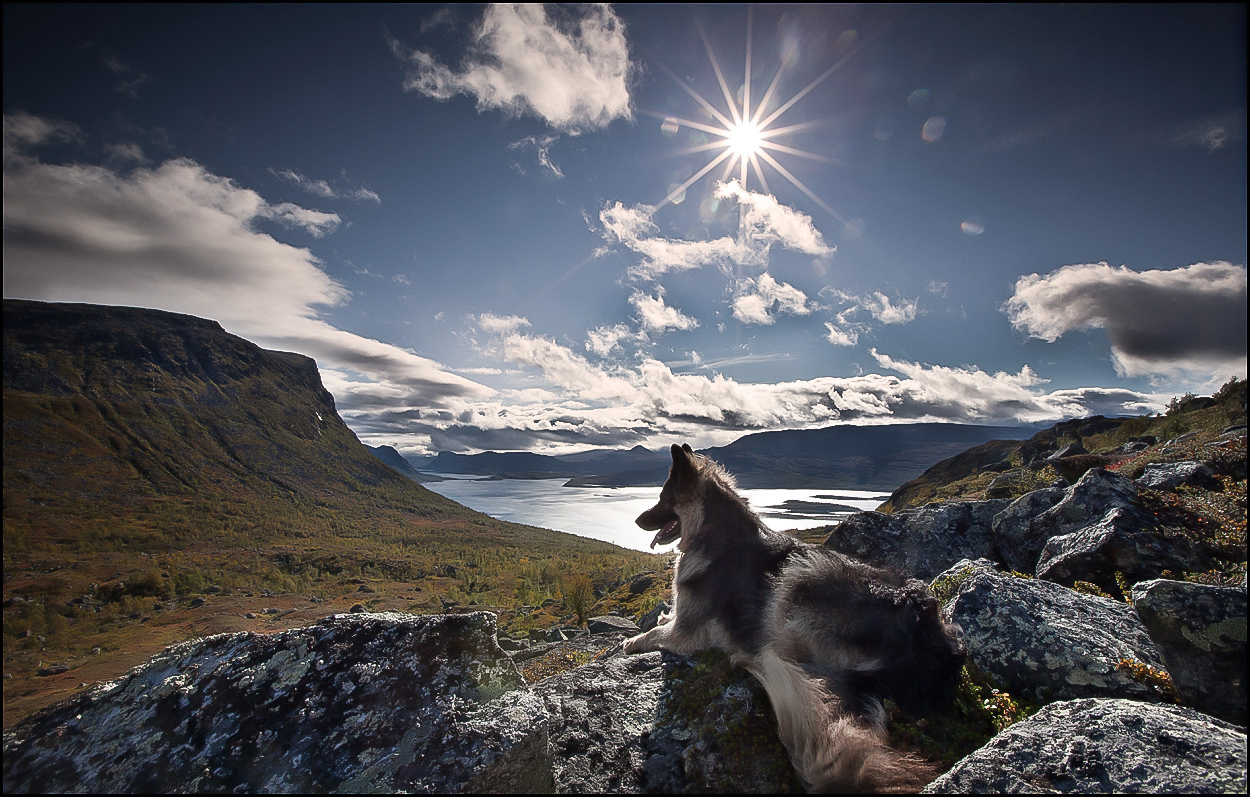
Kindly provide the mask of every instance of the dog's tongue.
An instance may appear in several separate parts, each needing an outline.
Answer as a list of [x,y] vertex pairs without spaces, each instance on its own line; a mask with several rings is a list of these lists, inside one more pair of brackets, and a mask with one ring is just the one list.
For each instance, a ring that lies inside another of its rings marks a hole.
[[650,544],[650,548],[654,548],[658,544],[664,544],[672,540],[665,539],[666,535],[670,534],[680,521],[674,520],[664,525],[656,534]]

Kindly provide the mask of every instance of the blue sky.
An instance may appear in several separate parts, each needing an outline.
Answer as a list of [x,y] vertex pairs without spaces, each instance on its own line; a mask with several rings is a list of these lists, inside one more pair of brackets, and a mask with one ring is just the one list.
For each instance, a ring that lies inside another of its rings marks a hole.
[[1246,369],[1246,50],[1244,6],[444,6],[4,6],[4,296],[147,306],[208,317],[260,345],[314,356],[343,416],[363,440],[413,453],[494,449],[559,452],[597,446],[713,445],[762,429],[929,420],[1002,423],[1158,411],[1173,394],[1209,392]]

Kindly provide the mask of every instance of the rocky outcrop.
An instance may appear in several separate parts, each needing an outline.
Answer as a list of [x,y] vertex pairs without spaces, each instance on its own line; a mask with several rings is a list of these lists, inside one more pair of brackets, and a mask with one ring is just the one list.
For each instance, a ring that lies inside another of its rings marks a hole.
[[337,791],[500,791],[539,792],[552,790],[545,711],[539,698],[524,690],[516,667],[496,644],[493,614],[430,617],[390,614],[339,614],[313,626],[272,635],[227,634],[174,646],[115,682],[104,684],[28,719],[4,737],[4,792],[232,792],[303,793]]
[[1131,594],[1137,613],[1157,646],[1177,691],[1185,703],[1211,715],[1245,726],[1247,722],[1247,594],[1244,587],[1222,587],[1166,580],[1154,580],[1135,585]]
[[1164,697],[1155,686],[1137,679],[1136,668],[1123,666],[1121,662],[1134,662],[1158,669],[1163,666],[1157,650],[1131,606],[1107,598],[1081,594],[1054,583],[996,572],[988,560],[961,562],[934,581],[937,592],[952,595],[943,609],[944,619],[962,627],[970,662],[1010,693],[1040,701],[1096,696],[1158,700]]
[[1123,476],[1101,469],[1092,469],[1071,486],[1053,486],[1032,491],[1011,502],[1005,499],[937,504],[891,514],[864,512],[851,516],[832,531],[824,545],[870,563],[929,579],[963,559],[988,558],[1009,569],[1070,586],[1079,581],[1091,582],[1112,595],[1120,594],[1118,575],[1131,583],[1160,577],[1165,571],[1202,571],[1210,567],[1210,557],[1184,533],[1161,527],[1156,519],[1141,508],[1138,485]]
[[977,558],[994,555],[992,525],[995,515],[1007,508],[1009,500],[936,504],[892,514],[863,512],[853,515],[834,528],[824,546],[880,567],[889,567],[928,581],[963,558]]
[[928,786],[923,792],[937,794],[997,793],[1237,793],[1246,791],[1246,734],[1229,724],[1182,707],[1144,704],[1133,700],[1082,699],[1050,704],[1030,718],[1013,725]]

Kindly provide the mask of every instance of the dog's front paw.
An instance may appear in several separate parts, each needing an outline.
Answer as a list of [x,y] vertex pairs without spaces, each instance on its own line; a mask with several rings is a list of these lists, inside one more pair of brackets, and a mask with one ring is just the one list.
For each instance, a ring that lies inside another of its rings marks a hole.
[[631,655],[645,653],[657,649],[651,645],[648,639],[648,633],[644,632],[625,641],[623,645],[623,650],[626,655]]

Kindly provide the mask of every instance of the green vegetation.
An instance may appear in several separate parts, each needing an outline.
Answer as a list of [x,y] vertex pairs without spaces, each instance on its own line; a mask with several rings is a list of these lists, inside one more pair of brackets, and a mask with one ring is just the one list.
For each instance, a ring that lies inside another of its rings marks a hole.
[[1013,724],[1032,715],[1041,708],[1041,704],[1021,700],[998,688],[972,665],[968,664],[962,669],[952,704],[942,711],[923,718],[914,718],[903,714],[891,703],[887,703],[889,742],[897,748],[910,751],[940,764],[940,771],[946,771],[962,758],[983,746],[996,734]]
[[[1007,473],[1002,486],[1008,490],[1004,497],[1015,497],[1045,486],[1061,476],[1073,481],[1090,466],[1120,471],[1130,478],[1138,478],[1147,463],[1172,462],[1197,457],[1228,426],[1247,422],[1244,407],[1247,385],[1234,377],[1208,400],[1187,395],[1171,401],[1166,415],[1119,418],[1092,418],[1063,422],[1038,433],[1026,441],[992,441],[936,464],[919,477],[899,488],[878,510],[891,513],[933,502],[982,499],[992,480]],[[1216,458],[1228,467],[1222,475],[1233,476],[1232,491],[1242,491],[1241,515],[1244,519],[1245,447],[1228,443]],[[1068,443],[1080,443],[1089,453],[1056,463],[1048,463],[1036,470],[1027,466],[1035,454],[1057,450]],[[1132,439],[1151,435],[1159,441],[1136,453],[1126,454],[1119,450]],[[1180,435],[1194,435],[1173,445],[1166,445]]]

